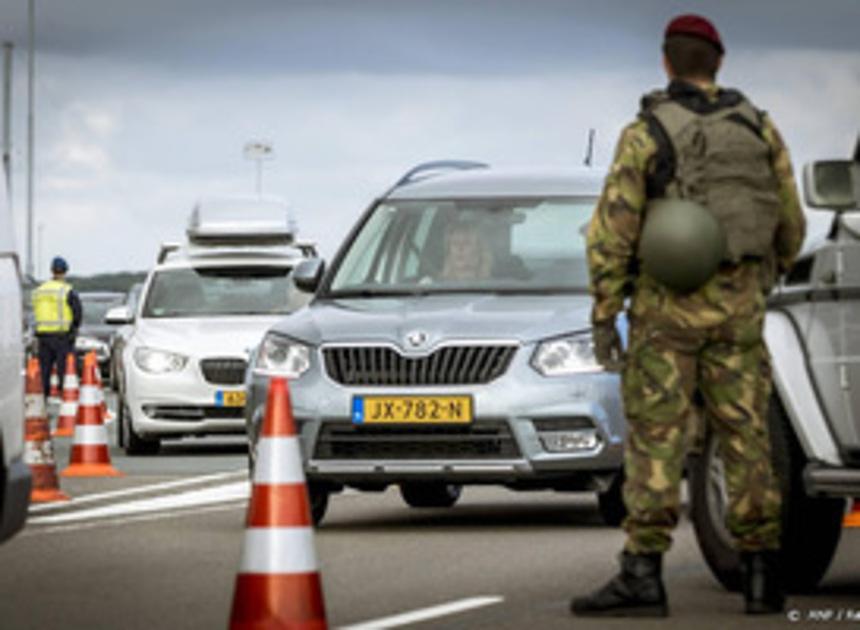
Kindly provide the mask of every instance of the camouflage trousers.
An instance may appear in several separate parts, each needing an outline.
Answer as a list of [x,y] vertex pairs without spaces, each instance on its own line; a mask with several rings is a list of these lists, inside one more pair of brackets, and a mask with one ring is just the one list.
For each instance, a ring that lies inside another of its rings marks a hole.
[[766,417],[771,385],[769,357],[762,336],[763,312],[750,317],[729,318],[717,327],[699,328],[667,326],[665,320],[658,325],[650,318],[635,317],[631,324],[627,357],[622,379],[623,395],[628,424],[625,458],[624,500],[629,513],[623,525],[627,534],[626,551],[633,553],[662,553],[671,546],[671,533],[679,518],[679,488],[686,455],[697,434],[701,418],[706,418],[718,436],[729,502],[726,523],[740,550],[776,549],[780,544],[780,491],[772,466]]

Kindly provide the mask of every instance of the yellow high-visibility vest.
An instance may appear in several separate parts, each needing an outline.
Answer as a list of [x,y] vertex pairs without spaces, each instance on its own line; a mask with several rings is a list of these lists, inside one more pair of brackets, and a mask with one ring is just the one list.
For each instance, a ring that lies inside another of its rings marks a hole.
[[71,284],[58,280],[49,280],[40,285],[32,294],[32,300],[35,323],[37,333],[57,333],[68,332],[71,328],[73,320],[73,313],[67,299],[69,293],[72,289]]

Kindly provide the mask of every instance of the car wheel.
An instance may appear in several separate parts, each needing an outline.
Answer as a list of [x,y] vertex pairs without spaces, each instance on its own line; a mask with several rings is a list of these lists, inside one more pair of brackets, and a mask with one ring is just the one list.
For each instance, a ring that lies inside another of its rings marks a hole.
[[410,482],[400,484],[400,492],[405,502],[410,506],[416,508],[431,508],[452,507],[460,498],[462,491],[462,486],[458,484],[449,484],[441,482]]
[[152,455],[157,454],[160,448],[160,440],[157,438],[143,438],[135,432],[131,422],[131,415],[124,401],[120,405],[120,418],[118,422],[121,426],[118,430],[123,436],[123,445],[127,455]]
[[[803,479],[803,471],[807,460],[794,434],[780,401],[774,396],[769,411],[769,423],[775,471],[779,479],[783,502],[782,517],[782,573],[785,586],[790,592],[804,592],[814,589],[823,577],[831,561],[841,534],[844,503],[842,499],[811,497],[806,494]],[[724,522],[727,504],[722,462],[717,451],[717,438],[709,428],[701,455],[691,458],[690,469],[691,515],[698,543],[708,565],[717,580],[728,590],[740,590],[741,582],[739,553],[732,548],[732,539]]]
[[323,486],[309,481],[307,484],[308,495],[311,511],[313,523],[316,527],[320,525],[326,513],[329,502],[330,490]]
[[598,506],[601,517],[605,524],[611,527],[619,527],[622,523],[627,514],[626,507],[623,500],[623,483],[624,479],[623,472],[619,472],[614,478],[609,488],[603,492],[598,493]]

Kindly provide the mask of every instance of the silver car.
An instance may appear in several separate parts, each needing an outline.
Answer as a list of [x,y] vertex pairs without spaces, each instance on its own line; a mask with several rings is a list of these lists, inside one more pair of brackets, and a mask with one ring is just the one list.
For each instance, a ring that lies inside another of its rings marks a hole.
[[561,170],[508,171],[473,163],[430,163],[413,169],[364,213],[327,270],[319,258],[299,264],[292,279],[300,289],[316,293],[312,303],[273,326],[255,351],[246,378],[248,397],[246,416],[253,462],[270,375],[289,375],[294,415],[301,436],[315,519],[323,518],[329,495],[347,486],[372,492],[397,483],[405,501],[412,507],[447,507],[457,502],[463,484],[499,484],[519,490],[597,491],[604,519],[617,524],[623,516],[619,475],[625,426],[616,375],[604,372],[593,357],[584,233],[600,188],[600,177],[589,171]]

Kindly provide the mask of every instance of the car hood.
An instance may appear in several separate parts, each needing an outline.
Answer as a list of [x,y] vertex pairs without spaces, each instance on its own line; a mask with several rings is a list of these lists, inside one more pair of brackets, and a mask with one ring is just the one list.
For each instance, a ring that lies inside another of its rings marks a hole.
[[135,346],[146,346],[194,356],[246,356],[250,350],[257,346],[266,330],[282,317],[260,317],[175,318],[169,319],[140,318],[136,322],[132,340]]
[[319,300],[280,321],[273,330],[313,345],[332,342],[381,341],[403,345],[406,336],[414,332],[424,332],[426,346],[431,347],[443,340],[458,339],[516,340],[525,343],[590,328],[591,297],[584,295],[556,295],[552,296],[475,294],[448,294],[398,298]]

